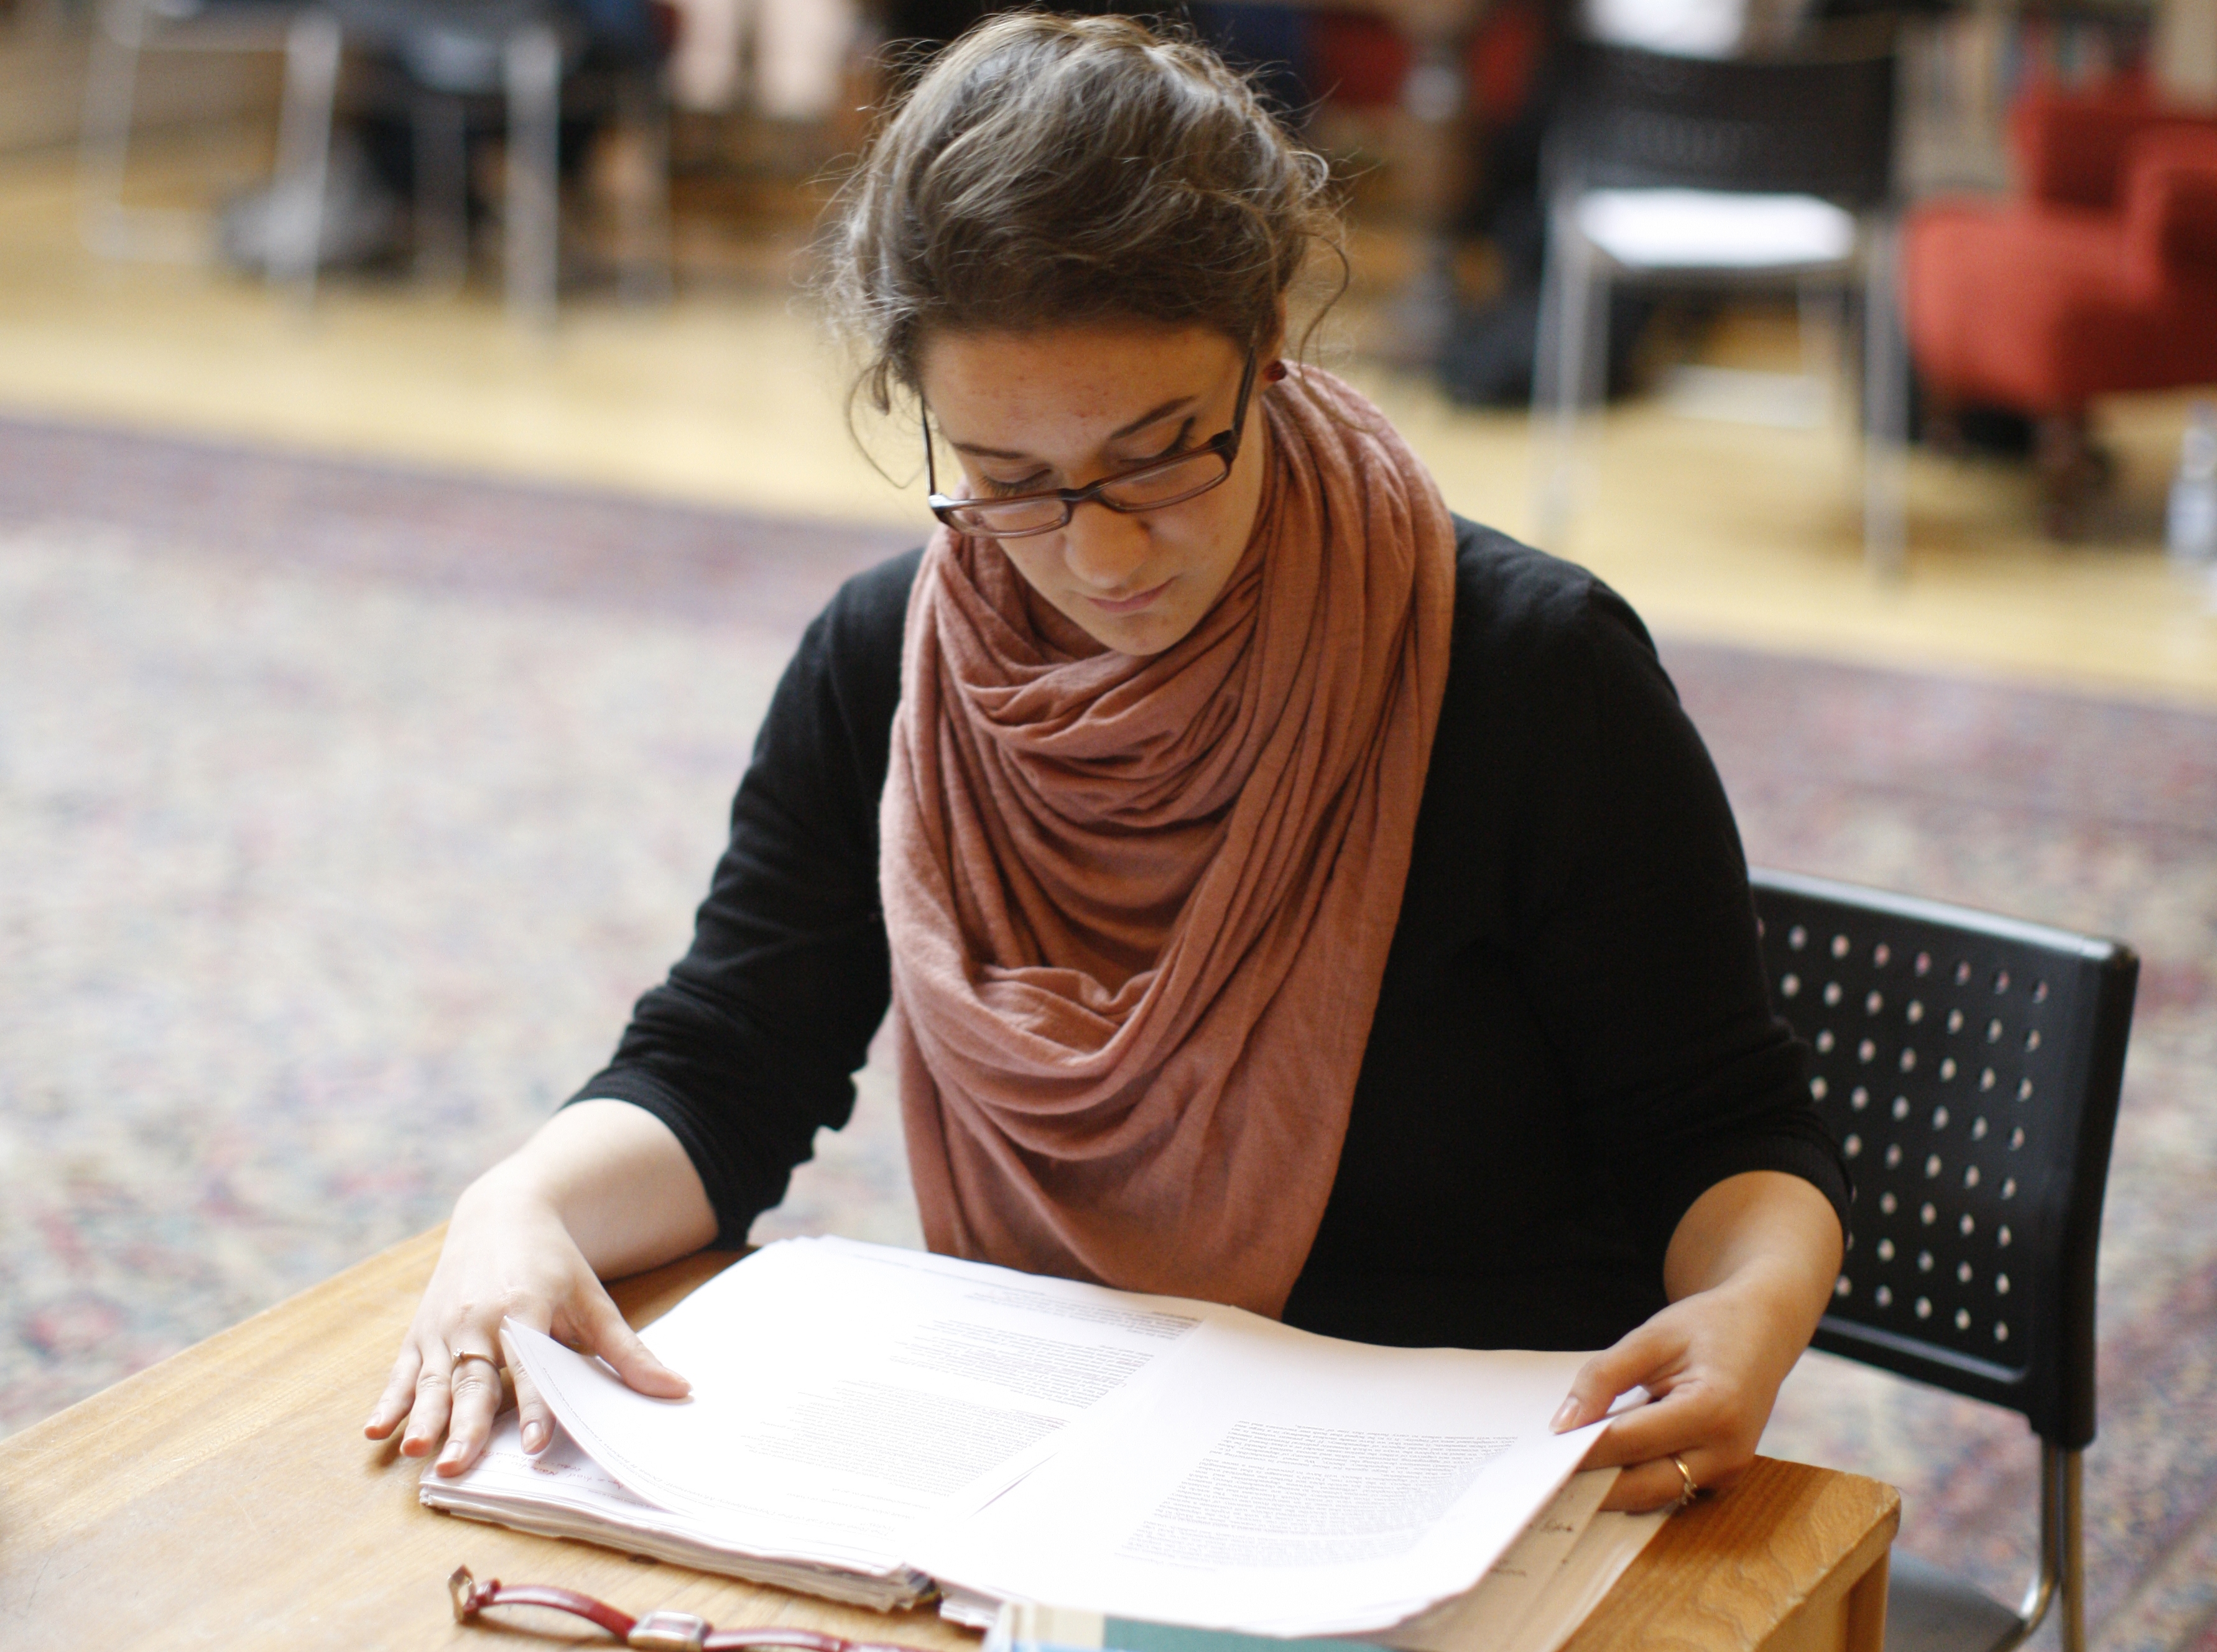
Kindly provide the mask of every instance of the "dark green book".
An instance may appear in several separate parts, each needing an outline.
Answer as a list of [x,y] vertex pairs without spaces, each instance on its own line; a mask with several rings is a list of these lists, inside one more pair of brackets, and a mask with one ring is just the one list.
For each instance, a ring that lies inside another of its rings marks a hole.
[[1390,1652],[1372,1643],[1341,1638],[1281,1638],[1108,1617],[1099,1612],[1012,1602],[1004,1608],[986,1641],[984,1652],[1293,1652],[1296,1649],[1313,1649],[1319,1652]]

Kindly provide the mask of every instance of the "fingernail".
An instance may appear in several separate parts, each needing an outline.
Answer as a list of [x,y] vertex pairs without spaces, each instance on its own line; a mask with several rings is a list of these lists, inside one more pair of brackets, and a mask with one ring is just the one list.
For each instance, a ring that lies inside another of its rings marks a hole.
[[1551,1432],[1561,1433],[1575,1425],[1580,1415],[1579,1402],[1575,1396],[1566,1397],[1551,1421]]
[[439,1461],[442,1466],[459,1461],[462,1454],[461,1444],[457,1440],[450,1440],[440,1454]]
[[545,1423],[534,1421],[526,1425],[522,1431],[523,1445],[528,1452],[537,1453],[546,1444],[547,1432]]

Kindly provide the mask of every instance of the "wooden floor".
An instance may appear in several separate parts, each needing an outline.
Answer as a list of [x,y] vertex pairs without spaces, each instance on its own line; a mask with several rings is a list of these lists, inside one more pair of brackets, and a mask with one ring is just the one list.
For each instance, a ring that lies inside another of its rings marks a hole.
[[[310,315],[210,263],[103,264],[79,245],[69,157],[52,151],[0,158],[0,410],[386,458],[787,513],[922,524],[914,439],[905,421],[862,432],[896,481],[879,473],[848,435],[842,373],[771,250],[713,280],[691,281],[669,307],[628,308],[590,295],[571,305],[551,341],[512,330],[488,293],[440,299],[404,284],[330,283]],[[1916,459],[1908,577],[1875,583],[1861,566],[1852,441],[1843,428],[1787,429],[1690,418],[1648,401],[1609,416],[1583,510],[1561,550],[1602,571],[1663,631],[1856,659],[2081,684],[2130,694],[2217,703],[2217,613],[2207,589],[2174,576],[2159,551],[2161,505],[2188,398],[2121,400],[2100,411],[2122,464],[2119,492],[2091,539],[2060,548],[2038,536],[2029,478],[2010,467]],[[1531,463],[1522,416],[1454,410],[1429,385],[1326,350],[1386,407],[1436,472],[1452,505],[1516,533],[1528,527]],[[251,145],[219,134],[167,145],[140,172],[148,195],[198,201],[250,172]],[[1705,344],[1709,359],[1756,367],[1798,361],[1790,330],[1751,318]]]

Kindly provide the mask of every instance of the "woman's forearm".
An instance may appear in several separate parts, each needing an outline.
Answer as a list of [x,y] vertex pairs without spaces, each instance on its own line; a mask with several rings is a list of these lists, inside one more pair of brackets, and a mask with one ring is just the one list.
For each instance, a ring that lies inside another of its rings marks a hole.
[[456,1211],[457,1223],[497,1217],[502,1206],[515,1199],[529,1199],[553,1211],[597,1275],[617,1278],[675,1259],[711,1243],[718,1231],[717,1218],[689,1157],[674,1134],[654,1114],[625,1101],[602,1099],[581,1101],[556,1113],[518,1151],[490,1169],[465,1192]]
[[1761,1289],[1795,1323],[1805,1343],[1829,1302],[1842,1259],[1843,1237],[1834,1206],[1815,1186],[1798,1176],[1777,1171],[1751,1171],[1734,1175],[1705,1191],[1680,1220],[1666,1252],[1664,1273],[1666,1292],[1672,1301],[1732,1284]]

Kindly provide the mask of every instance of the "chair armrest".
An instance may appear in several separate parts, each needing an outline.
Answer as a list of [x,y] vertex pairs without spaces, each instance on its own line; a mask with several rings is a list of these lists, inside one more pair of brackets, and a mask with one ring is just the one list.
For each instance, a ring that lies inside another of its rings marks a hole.
[[2134,142],[2127,154],[2122,194],[2128,256],[2137,275],[2165,286],[2183,274],[2217,281],[2217,130],[2171,126],[2144,131]]

